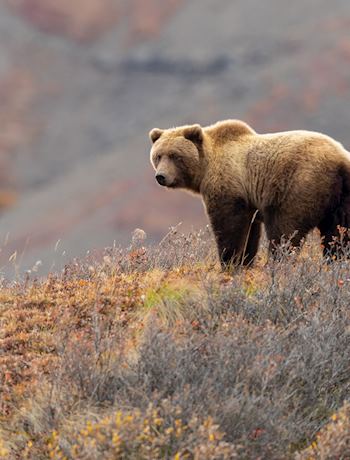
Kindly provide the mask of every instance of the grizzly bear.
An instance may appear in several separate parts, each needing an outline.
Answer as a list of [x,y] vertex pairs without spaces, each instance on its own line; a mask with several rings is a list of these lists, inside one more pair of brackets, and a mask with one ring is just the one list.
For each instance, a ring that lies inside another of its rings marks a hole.
[[[257,252],[263,222],[269,242],[269,249],[273,253],[283,237],[290,238],[291,244],[298,247],[306,235],[314,228],[318,228],[322,237],[324,256],[334,258],[339,252],[339,229],[350,227],[350,155],[339,142],[321,133],[300,130],[263,134],[259,134],[243,121],[225,120],[204,128],[197,124],[162,130],[155,128],[149,134],[152,142],[151,161],[156,172],[156,179],[160,185],[170,188],[181,188],[201,195],[214,233],[222,266],[234,264],[250,265]],[[348,241],[348,233],[341,232],[344,240]]]

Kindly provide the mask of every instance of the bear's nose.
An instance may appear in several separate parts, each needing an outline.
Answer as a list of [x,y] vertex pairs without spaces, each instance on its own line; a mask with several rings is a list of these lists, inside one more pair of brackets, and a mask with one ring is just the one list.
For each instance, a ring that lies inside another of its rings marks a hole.
[[164,175],[162,174],[156,174],[156,179],[159,184],[163,186],[166,184],[166,179]]

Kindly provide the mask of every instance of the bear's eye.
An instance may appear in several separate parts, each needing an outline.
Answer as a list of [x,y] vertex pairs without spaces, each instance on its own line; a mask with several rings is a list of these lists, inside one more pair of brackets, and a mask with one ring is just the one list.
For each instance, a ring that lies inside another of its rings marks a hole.
[[158,164],[160,162],[161,156],[162,155],[158,154],[155,156],[155,163]]

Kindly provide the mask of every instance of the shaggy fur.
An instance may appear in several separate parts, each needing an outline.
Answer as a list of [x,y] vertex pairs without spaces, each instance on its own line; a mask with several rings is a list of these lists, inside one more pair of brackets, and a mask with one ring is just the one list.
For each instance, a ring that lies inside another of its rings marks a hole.
[[[262,222],[264,222],[272,253],[283,237],[290,239],[296,247],[311,229],[318,228],[322,236],[325,256],[337,255],[338,245],[333,243],[335,237],[339,237],[339,226],[350,228],[350,155],[341,144],[324,134],[306,131],[293,131],[268,134],[258,134],[244,122],[237,120],[226,120],[204,128],[199,125],[185,126],[164,130],[154,129],[149,133],[153,144],[151,151],[151,161],[156,171],[157,180],[163,185],[170,188],[182,188],[201,195],[216,238],[220,258],[223,266],[233,263],[250,264],[255,257],[258,247]],[[346,232],[342,237],[349,240]]]

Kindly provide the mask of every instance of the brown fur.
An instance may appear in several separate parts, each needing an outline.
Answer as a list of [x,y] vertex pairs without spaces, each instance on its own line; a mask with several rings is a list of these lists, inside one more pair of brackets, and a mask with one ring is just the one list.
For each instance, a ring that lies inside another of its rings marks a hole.
[[154,142],[151,152],[151,160],[159,179],[165,180],[163,185],[172,188],[182,188],[201,195],[215,235],[222,264],[237,263],[250,264],[257,253],[262,221],[264,223],[272,252],[283,236],[291,239],[296,247],[311,229],[318,227],[324,240],[324,255],[336,254],[337,246],[332,244],[333,237],[338,236],[338,226],[350,228],[350,155],[341,144],[324,134],[306,131],[293,131],[268,134],[258,134],[244,122],[237,120],[226,120],[204,128],[199,125],[185,126],[164,130],[155,129],[150,132],[150,138]]

